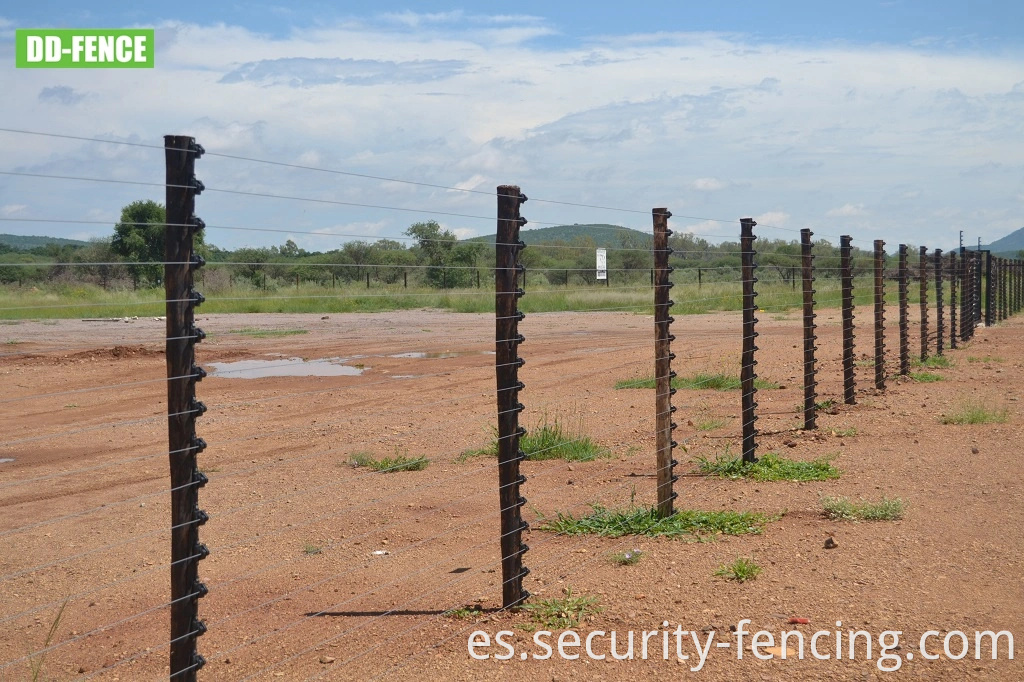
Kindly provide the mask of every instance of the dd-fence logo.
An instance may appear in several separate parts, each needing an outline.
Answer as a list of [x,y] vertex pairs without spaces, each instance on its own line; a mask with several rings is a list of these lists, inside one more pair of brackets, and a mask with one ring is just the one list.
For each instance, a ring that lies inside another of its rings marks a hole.
[[154,68],[154,29],[16,29],[16,67],[21,68]]

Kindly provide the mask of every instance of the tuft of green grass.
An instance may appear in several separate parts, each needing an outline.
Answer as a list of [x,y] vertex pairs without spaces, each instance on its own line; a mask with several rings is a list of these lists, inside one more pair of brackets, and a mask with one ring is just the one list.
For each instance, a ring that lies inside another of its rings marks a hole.
[[815,406],[816,410],[827,410],[833,408],[837,403],[835,399],[829,398],[817,403],[816,401]]
[[935,369],[945,369],[953,366],[953,362],[946,356],[939,356],[931,356],[922,361],[919,357],[912,360],[912,364],[916,367],[921,367]]
[[834,430],[834,434],[839,437],[849,437],[856,436],[858,432],[855,427],[850,427],[843,429],[838,429]]
[[967,360],[968,363],[999,363],[1004,362],[1004,358],[996,356],[987,355],[983,357],[969,356],[968,355]]
[[694,427],[699,431],[708,431],[720,428],[726,424],[728,420],[716,418],[694,421]]
[[[740,377],[723,374],[699,373],[688,377],[674,377],[671,382],[671,387],[679,389],[710,390],[738,390],[742,387]],[[634,388],[656,388],[656,380],[651,377],[618,381],[615,385],[615,389]],[[779,384],[762,378],[755,378],[754,382],[755,388],[771,390],[779,388]]]
[[529,613],[534,622],[548,629],[559,630],[574,628],[580,625],[585,619],[602,611],[597,597],[591,596],[577,596],[573,595],[571,588],[566,588],[566,597],[540,600],[523,605],[522,609]]
[[942,381],[943,377],[941,375],[931,372],[912,372],[909,376],[915,381],[922,383],[929,383]]
[[[525,436],[520,438],[519,445],[527,460],[536,461],[556,459],[577,462],[584,462],[611,456],[611,451],[597,444],[588,436],[583,434],[582,419],[575,430],[570,430],[557,415],[550,422],[546,413],[534,428],[528,430]],[[495,434],[495,439],[485,448],[464,451],[459,457],[460,461],[476,456],[498,456],[498,442]]]
[[761,573],[762,569],[752,558],[740,557],[730,563],[721,565],[714,573],[715,576],[737,581],[741,583],[753,580]]
[[305,329],[263,329],[248,327],[228,331],[229,334],[236,334],[248,336],[255,338],[271,338],[307,334],[309,330]]
[[305,555],[310,556],[321,554],[324,548],[307,542],[304,546],[303,551]]
[[684,510],[678,510],[670,516],[663,518],[658,516],[656,508],[630,506],[625,509],[611,509],[595,503],[590,514],[579,517],[559,511],[554,519],[542,517],[538,529],[570,535],[595,535],[614,538],[629,535],[652,537],[662,536],[673,538],[688,536],[699,538],[722,534],[727,535],[759,534],[767,523],[777,518],[754,512]]
[[855,502],[843,497],[825,497],[821,499],[824,516],[833,520],[868,521],[897,520],[902,519],[906,506],[902,498],[887,498],[883,496],[879,502],[872,502],[863,499]]
[[357,452],[352,455],[350,460],[353,466],[360,467],[366,467],[378,472],[392,473],[402,471],[419,471],[425,469],[428,465],[430,460],[426,456],[411,457],[397,454],[393,457],[387,457],[376,459],[371,452]]
[[469,619],[478,617],[483,614],[482,607],[478,604],[472,604],[455,608],[445,611],[442,615],[458,619]]
[[644,554],[641,549],[633,549],[612,554],[612,558],[613,562],[621,566],[632,565],[638,564]]
[[744,463],[741,456],[732,456],[727,452],[716,456],[714,460],[703,457],[697,457],[698,470],[703,474],[733,479],[748,478],[757,481],[820,481],[840,478],[841,471],[831,464],[832,456],[823,456],[810,461],[792,460],[774,453],[766,453],[756,462],[752,464]]
[[993,408],[976,401],[967,401],[952,411],[941,416],[940,423],[947,425],[987,424],[996,423],[1005,423],[1009,417],[1009,413],[1007,407]]

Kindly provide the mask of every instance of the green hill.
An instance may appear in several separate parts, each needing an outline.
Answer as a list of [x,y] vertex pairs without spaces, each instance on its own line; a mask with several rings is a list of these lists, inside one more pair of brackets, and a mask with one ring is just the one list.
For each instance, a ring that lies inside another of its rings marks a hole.
[[1024,228],[1021,228],[987,245],[982,246],[982,249],[990,250],[995,254],[1005,257],[1016,257],[1018,251],[1024,250]]
[[86,241],[45,236],[33,236],[4,234],[0,234],[0,243],[17,250],[28,250],[49,244],[57,244],[63,246],[67,245],[79,247],[89,245]]
[[[592,239],[596,247],[612,248],[621,246],[624,238],[633,241],[639,248],[650,247],[652,240],[652,235],[635,229],[609,224],[574,224],[532,229],[526,228],[521,231],[520,237],[527,245],[557,241],[569,243],[578,238]],[[475,238],[469,241],[479,241],[493,244],[496,240],[496,235],[488,235]]]

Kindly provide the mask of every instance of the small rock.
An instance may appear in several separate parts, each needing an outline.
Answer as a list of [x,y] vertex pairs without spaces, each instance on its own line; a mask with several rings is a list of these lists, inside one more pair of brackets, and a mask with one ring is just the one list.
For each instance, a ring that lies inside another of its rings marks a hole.
[[319,661],[323,664],[329,664],[335,662],[336,659],[333,657],[324,655],[320,657]]
[[323,316],[319,319],[323,320],[327,320],[330,319],[329,316]]
[[838,543],[834,539],[834,538],[830,536],[826,540],[824,544],[824,549],[833,549],[838,547]]
[[976,447],[972,447],[971,450],[972,454],[976,454],[975,455],[979,454],[980,450]]

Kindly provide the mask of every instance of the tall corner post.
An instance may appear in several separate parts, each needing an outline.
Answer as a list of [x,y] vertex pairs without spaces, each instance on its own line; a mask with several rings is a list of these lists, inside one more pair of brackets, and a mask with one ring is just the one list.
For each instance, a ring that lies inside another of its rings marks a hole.
[[848,235],[841,235],[840,241],[841,312],[842,318],[842,361],[844,381],[844,404],[856,404],[855,393],[855,351],[853,280],[852,251],[852,237]]
[[757,461],[756,452],[756,391],[755,382],[756,376],[755,341],[757,334],[755,327],[757,320],[755,313],[757,309],[755,298],[756,269],[753,228],[757,225],[753,219],[745,218],[741,220],[741,234],[740,239],[741,253],[742,309],[741,393],[742,447],[742,462],[753,463]]
[[518,302],[525,292],[519,285],[525,270],[519,260],[519,253],[526,247],[519,237],[520,228],[527,223],[520,215],[520,207],[527,199],[518,186],[502,185],[497,188],[497,228],[495,278],[496,286],[496,364],[498,439],[498,467],[500,514],[500,539],[502,574],[502,601],[505,608],[519,605],[530,596],[523,586],[523,579],[530,571],[523,566],[523,555],[528,549],[521,535],[530,527],[522,520],[521,509],[526,502],[520,493],[520,486],[527,480],[520,473],[520,463],[526,456],[520,447],[520,439],[527,432],[519,425],[519,416],[524,407],[519,400],[519,393],[524,387],[518,376],[518,369],[526,363],[518,354],[519,345],[526,340],[519,332],[518,324],[525,316],[518,308]]
[[197,652],[197,640],[207,629],[198,614],[198,600],[208,592],[198,576],[198,563],[210,553],[199,541],[199,527],[208,520],[208,515],[199,508],[198,490],[207,483],[207,477],[198,469],[197,456],[207,444],[196,433],[196,419],[206,411],[206,406],[196,398],[196,384],[207,374],[195,363],[195,344],[205,338],[204,332],[195,325],[195,308],[205,300],[194,288],[193,272],[204,265],[204,259],[194,251],[194,236],[206,226],[195,214],[195,198],[204,188],[194,175],[195,161],[203,154],[203,148],[189,136],[165,136],[166,190],[166,210],[164,272],[166,311],[166,330],[165,351],[167,375],[169,460],[171,485],[171,535],[170,678],[178,682],[193,682],[206,660]]
[[656,408],[657,488],[657,512],[659,517],[664,518],[672,515],[675,497],[674,484],[679,478],[673,474],[677,463],[673,457],[673,450],[677,444],[673,439],[673,430],[677,427],[671,418],[675,410],[670,401],[676,390],[671,387],[671,381],[676,375],[670,365],[675,356],[671,349],[671,343],[675,338],[670,332],[670,326],[674,320],[670,313],[670,308],[674,303],[669,296],[672,285],[670,274],[673,270],[669,263],[669,257],[672,251],[667,241],[672,232],[668,227],[668,219],[672,216],[667,208],[653,208],[652,213],[653,227],[655,346]]
[[900,375],[905,376],[909,375],[910,371],[909,346],[909,308],[908,297],[909,281],[908,248],[907,244],[899,244],[898,249],[898,271],[899,345]]
[[800,231],[801,239],[802,318],[803,325],[803,381],[804,387],[803,426],[805,430],[816,430],[816,384],[815,342],[817,338],[815,331],[817,326],[815,322],[816,315],[814,311],[815,302],[814,275],[812,240],[813,232],[809,229],[805,228]]

